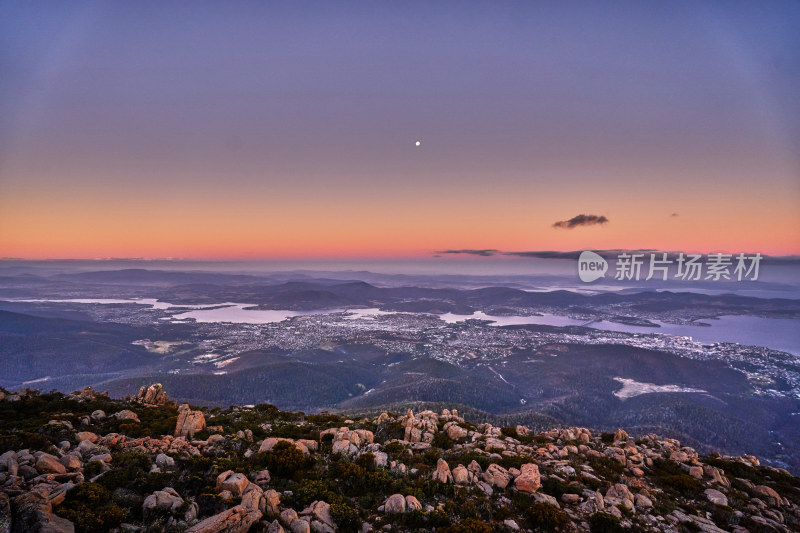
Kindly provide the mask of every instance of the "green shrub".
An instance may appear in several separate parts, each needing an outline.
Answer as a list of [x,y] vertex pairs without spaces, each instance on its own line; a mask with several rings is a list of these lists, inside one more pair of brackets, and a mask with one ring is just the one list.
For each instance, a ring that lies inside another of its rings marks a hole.
[[404,451],[405,449],[401,443],[397,441],[393,441],[385,445],[384,450],[386,454],[396,460]]
[[625,467],[615,459],[608,457],[590,457],[588,462],[598,477],[602,478],[614,483],[618,481]]
[[685,497],[694,497],[702,488],[702,483],[693,477],[685,473],[680,465],[672,461],[661,459],[655,459],[652,468],[655,480],[666,490],[670,490],[676,492]]
[[433,447],[440,448],[444,450],[450,449],[456,443],[444,432],[439,432],[435,434],[431,444]]
[[318,480],[304,480],[294,492],[293,496],[295,507],[300,508],[304,508],[314,501],[323,500],[330,503],[339,497],[331,490],[325,482]]
[[355,533],[361,530],[362,523],[358,512],[353,508],[345,503],[333,503],[330,507],[330,513],[331,517],[338,527],[338,531],[345,533]]
[[563,494],[575,492],[569,488],[569,483],[568,483],[551,476],[544,480],[541,488],[543,492],[558,499],[560,499]]
[[265,462],[271,474],[280,477],[291,477],[296,473],[312,465],[314,462],[292,443],[287,441],[279,441],[270,452],[266,452]]
[[110,491],[114,490],[121,487],[135,490],[139,489],[143,486],[148,474],[151,464],[146,454],[138,451],[128,451],[112,455],[112,469],[101,476],[97,481]]
[[87,480],[92,478],[100,474],[103,470],[103,464],[99,461],[93,461],[86,464],[84,468],[84,476]]
[[441,457],[440,453],[434,449],[429,449],[424,452],[422,457],[424,464],[431,466],[435,466]]
[[501,429],[501,433],[505,436],[514,438],[518,438],[518,433],[516,428],[508,426],[509,427],[502,427]]
[[589,519],[590,529],[591,533],[623,533],[627,530],[622,527],[619,518],[611,514],[603,512],[596,512]]
[[228,506],[221,496],[215,493],[207,492],[199,494],[195,500],[198,506],[200,516],[211,516],[227,510]]
[[569,523],[569,519],[565,513],[555,506],[544,502],[536,502],[529,507],[524,511],[524,515],[531,527],[538,528],[545,531],[558,531],[564,527]]
[[492,533],[492,528],[487,524],[479,520],[472,518],[468,518],[456,524],[436,529],[442,533]]
[[361,455],[356,459],[355,463],[366,471],[375,470],[375,455],[370,452],[366,452]]
[[534,459],[530,456],[524,455],[504,455],[499,462],[500,465],[507,469],[511,468],[515,468],[520,469],[523,464],[529,463],[533,463]]
[[54,508],[56,514],[71,521],[75,525],[76,533],[102,533],[118,526],[123,522],[127,515],[127,510],[121,508],[113,503],[111,493],[103,487],[96,483],[87,482],[77,485],[68,491],[64,501],[61,505]]
[[474,460],[477,462],[484,471],[488,468],[492,461],[485,455],[473,450],[467,452],[462,454],[456,458],[457,462],[467,466]]

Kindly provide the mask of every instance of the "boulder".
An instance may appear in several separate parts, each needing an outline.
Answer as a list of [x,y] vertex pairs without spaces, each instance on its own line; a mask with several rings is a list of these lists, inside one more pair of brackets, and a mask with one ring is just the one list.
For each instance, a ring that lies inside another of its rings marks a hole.
[[607,507],[615,507],[620,504],[632,511],[634,510],[634,497],[626,485],[618,483],[608,489],[604,499]]
[[459,426],[453,422],[449,422],[445,425],[445,429],[447,436],[453,440],[458,440],[467,436],[467,430]]
[[[330,506],[327,502],[321,501],[314,501],[309,506],[299,513],[300,517],[306,516],[310,517],[310,520],[312,529],[318,529],[319,527],[315,528],[313,523],[318,522],[334,531],[335,525],[330,515]],[[320,528],[324,530],[326,528]]]
[[294,509],[289,508],[285,510],[280,513],[280,520],[285,526],[289,527],[293,520],[297,519],[298,515]]
[[174,435],[177,437],[185,437],[191,439],[195,433],[203,430],[206,426],[204,415],[201,411],[197,411],[191,410],[188,404],[182,404],[178,410],[178,418]]
[[532,463],[526,463],[521,466],[520,470],[520,474],[514,481],[515,488],[521,492],[532,493],[536,492],[541,486],[541,476],[537,465]]
[[159,453],[156,457],[155,462],[156,465],[160,470],[165,472],[174,470],[175,466],[175,462],[173,458],[163,453]]
[[562,502],[569,505],[574,505],[580,502],[580,497],[578,494],[570,493],[562,494],[561,499]]
[[78,442],[83,442],[81,441],[87,440],[92,443],[96,443],[99,439],[99,436],[93,432],[84,431],[78,432],[75,436]]
[[459,465],[451,471],[452,477],[455,484],[467,484],[470,479],[470,473],[464,465]]
[[66,468],[57,457],[46,453],[42,453],[36,462],[35,468],[39,473],[46,474],[66,474]]
[[[272,489],[271,489],[264,492],[264,498],[265,506],[263,511],[267,516],[271,516],[278,515],[280,511],[280,493]],[[289,525],[291,521],[288,522],[287,525]]]
[[758,485],[753,488],[753,492],[760,498],[771,506],[776,507],[780,506],[782,502],[781,496],[773,489],[765,485]]
[[216,483],[216,489],[219,491],[229,491],[234,496],[241,496],[248,485],[249,481],[245,475],[228,470],[217,476]]
[[240,504],[227,510],[212,516],[202,521],[186,530],[187,533],[244,533],[248,531],[252,525],[260,519],[262,515],[261,511],[257,510],[249,510]]
[[74,533],[74,526],[69,520],[59,517],[52,513],[52,507],[48,497],[38,492],[30,491],[14,498],[14,521],[12,533]]
[[352,456],[358,453],[358,447],[353,443],[348,440],[340,440],[338,441],[334,441],[332,447],[332,453],[337,453],[345,455]]
[[160,383],[156,383],[149,386],[143,386],[140,388],[138,394],[132,399],[138,403],[149,406],[158,406],[165,405],[169,400],[167,395]]
[[292,533],[311,533],[310,525],[308,521],[299,519],[295,519],[290,523],[289,527]]
[[134,411],[126,409],[113,414],[112,417],[121,420],[131,420],[136,422],[140,422],[138,415]]
[[710,488],[703,491],[708,501],[717,505],[721,505],[728,506],[728,500],[726,496],[721,492],[715,489]]
[[242,494],[241,505],[248,510],[260,510],[263,514],[265,507],[265,503],[263,497],[264,496],[263,489],[257,485],[250,482]]
[[511,474],[504,468],[493,462],[482,475],[483,480],[498,487],[498,488],[503,489],[507,487],[512,478]]
[[78,456],[71,454],[63,456],[60,460],[61,464],[68,470],[75,470],[81,467],[82,463],[80,458]]
[[267,468],[256,473],[254,481],[258,485],[264,487],[268,485],[271,479],[270,474]]
[[437,462],[437,467],[432,476],[433,480],[438,481],[442,483],[452,483],[454,479],[449,466],[445,460],[440,458]]
[[414,511],[418,511],[422,510],[422,505],[415,496],[411,495],[407,495],[405,498],[406,504],[406,511],[409,512]]
[[651,499],[647,495],[639,493],[635,495],[635,499],[634,501],[636,509],[643,510],[649,509],[653,507],[653,503]]
[[266,533],[285,533],[285,529],[283,527],[278,521],[279,520],[275,519],[268,525],[266,529]]
[[145,514],[160,511],[168,512],[173,514],[179,511],[184,504],[184,501],[178,493],[171,487],[167,487],[159,491],[156,491],[146,497],[142,506]]
[[384,503],[384,512],[391,514],[397,514],[406,512],[406,500],[404,496],[400,494],[392,494]]

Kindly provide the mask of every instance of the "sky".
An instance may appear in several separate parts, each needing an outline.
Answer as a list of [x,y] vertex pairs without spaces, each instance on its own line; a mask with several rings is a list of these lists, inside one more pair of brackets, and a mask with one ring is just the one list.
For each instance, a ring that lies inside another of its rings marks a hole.
[[0,258],[275,258],[431,256],[445,250],[495,249],[504,251],[650,248],[694,252],[800,254],[800,2],[147,2],[55,2],[0,0]]

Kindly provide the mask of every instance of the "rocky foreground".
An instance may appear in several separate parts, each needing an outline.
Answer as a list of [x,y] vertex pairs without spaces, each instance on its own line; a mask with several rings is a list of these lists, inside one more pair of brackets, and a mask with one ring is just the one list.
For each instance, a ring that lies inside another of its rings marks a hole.
[[160,385],[154,385],[125,400],[113,400],[90,389],[70,394],[0,391],[0,532],[187,531],[197,533],[262,531],[296,533],[373,530],[458,532],[523,531],[556,531],[781,532],[800,531],[800,480],[783,470],[761,466],[755,457],[702,456],[675,440],[650,434],[634,440],[624,430],[596,435],[584,428],[561,428],[535,434],[527,428],[469,424],[453,410],[379,414],[376,418],[347,419],[331,414],[308,415],[282,412],[270,405],[201,410],[170,402]]

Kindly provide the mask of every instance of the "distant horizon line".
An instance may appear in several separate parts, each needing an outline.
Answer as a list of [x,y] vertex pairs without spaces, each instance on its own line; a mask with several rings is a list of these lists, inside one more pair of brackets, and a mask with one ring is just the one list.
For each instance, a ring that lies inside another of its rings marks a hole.
[[[251,262],[298,262],[361,261],[412,260],[460,258],[485,259],[489,258],[498,259],[524,258],[537,259],[575,259],[584,250],[548,250],[506,251],[495,249],[453,249],[432,251],[422,254],[369,255],[305,256],[276,256],[254,257],[241,256],[227,257],[0,257],[0,262],[111,262],[115,261],[126,262],[204,262],[219,263],[232,262],[236,263]],[[718,253],[736,255],[742,253],[749,255],[760,253],[762,257],[780,260],[800,259],[800,252],[778,254],[744,250],[731,251],[725,250],[700,251],[696,250],[664,250],[648,248],[629,248],[597,249],[585,248],[600,254],[638,253],[697,254],[705,255]]]

